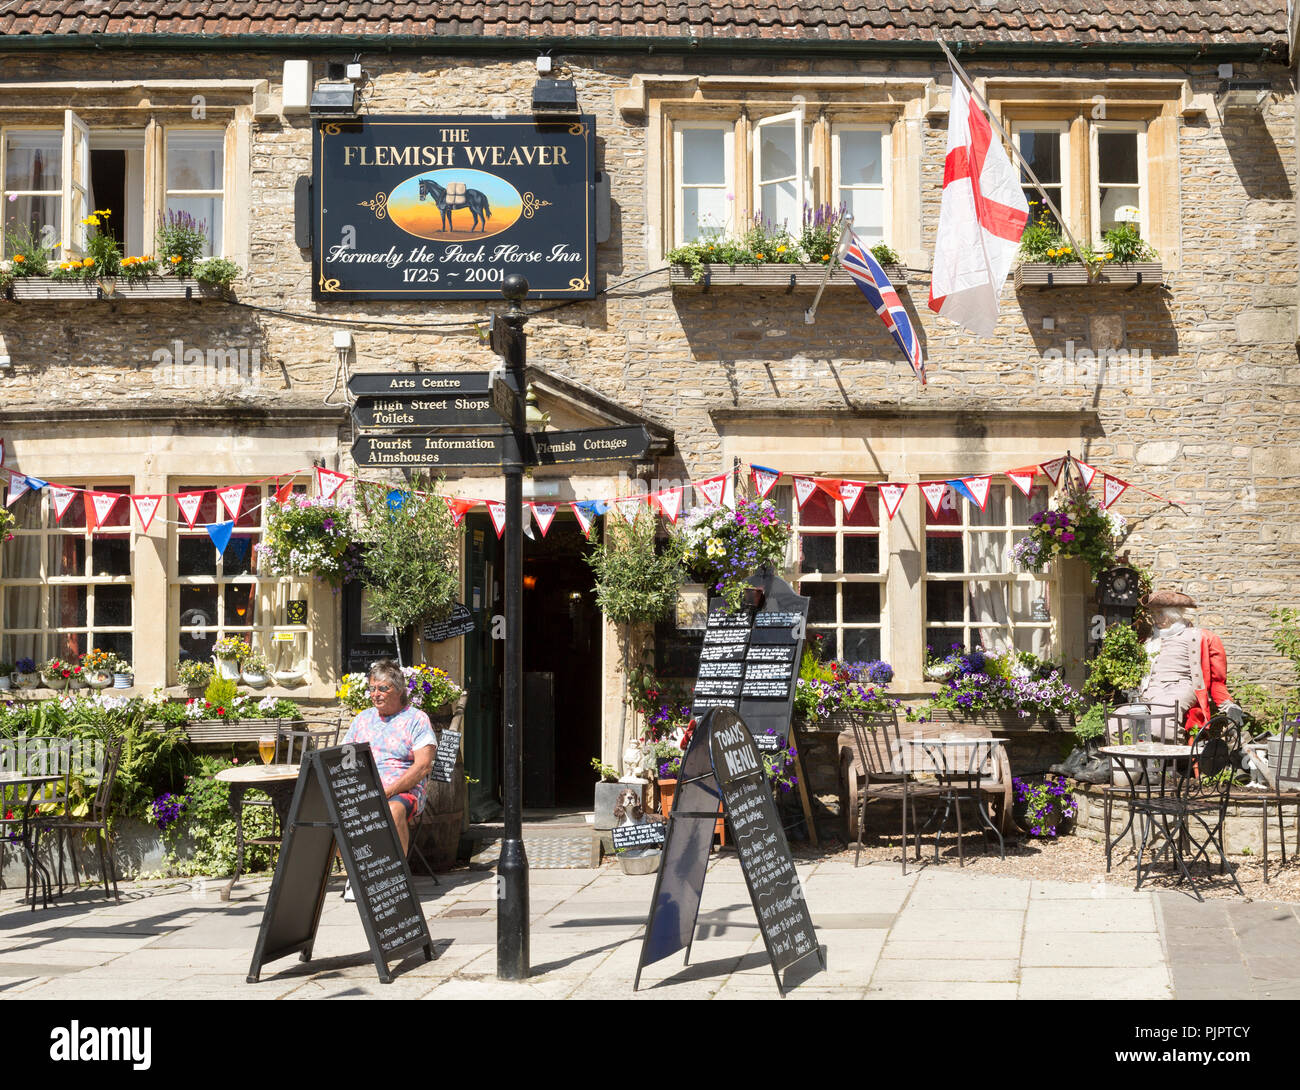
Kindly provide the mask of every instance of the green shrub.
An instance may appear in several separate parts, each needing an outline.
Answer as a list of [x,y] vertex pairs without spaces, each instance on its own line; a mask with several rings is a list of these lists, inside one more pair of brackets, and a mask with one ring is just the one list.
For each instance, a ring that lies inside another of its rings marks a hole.
[[203,699],[215,707],[230,708],[238,694],[236,682],[232,679],[213,677],[205,691]]

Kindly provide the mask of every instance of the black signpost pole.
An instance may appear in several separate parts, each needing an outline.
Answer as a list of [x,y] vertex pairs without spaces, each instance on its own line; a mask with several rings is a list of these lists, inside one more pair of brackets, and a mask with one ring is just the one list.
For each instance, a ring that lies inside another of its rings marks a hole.
[[[505,616],[504,709],[504,834],[498,867],[497,976],[504,980],[521,980],[529,977],[529,918],[528,867],[522,836],[522,545],[523,463],[525,432],[523,397],[514,400],[512,418],[508,423],[513,438],[503,462],[505,513],[505,558],[504,581]],[[511,304],[503,320],[506,328],[504,355],[508,374],[513,378],[516,391],[525,391],[526,345],[522,304],[529,291],[528,280],[514,273],[504,279],[503,294]]]

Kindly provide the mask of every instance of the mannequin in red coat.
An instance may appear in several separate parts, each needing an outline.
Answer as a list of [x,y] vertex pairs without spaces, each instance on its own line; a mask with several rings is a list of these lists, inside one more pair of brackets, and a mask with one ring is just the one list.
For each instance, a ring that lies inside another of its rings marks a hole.
[[[1191,626],[1189,611],[1197,607],[1193,599],[1179,592],[1161,591],[1152,595],[1147,603],[1154,627],[1153,634],[1145,646],[1152,662],[1141,689],[1141,701],[1154,705],[1177,706],[1185,735],[1204,725],[1211,717],[1211,702],[1239,721],[1240,712],[1226,687],[1226,654],[1221,640],[1216,634]],[[1164,738],[1170,742],[1184,739]]]

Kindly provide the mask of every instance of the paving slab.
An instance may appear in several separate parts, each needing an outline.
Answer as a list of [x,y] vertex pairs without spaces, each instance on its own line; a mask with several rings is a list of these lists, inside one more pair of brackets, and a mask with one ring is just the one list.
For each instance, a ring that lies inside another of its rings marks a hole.
[[1072,969],[1082,967],[1151,967],[1165,965],[1165,955],[1157,935],[1126,932],[1104,933],[1055,934],[1039,932],[1026,932],[1021,954],[1021,962],[1024,967],[1059,967]]
[[1102,971],[1097,968],[1042,968],[1026,966],[1022,968],[1019,990],[1015,999],[1089,999],[1152,1000],[1173,998],[1168,970],[1162,966],[1112,968]]

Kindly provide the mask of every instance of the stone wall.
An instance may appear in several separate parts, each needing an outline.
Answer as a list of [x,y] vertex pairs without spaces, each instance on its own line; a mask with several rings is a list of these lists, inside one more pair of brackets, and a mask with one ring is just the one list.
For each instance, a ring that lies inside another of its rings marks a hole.
[[[1180,586],[1202,601],[1201,622],[1223,633],[1234,675],[1279,682],[1289,671],[1269,646],[1268,608],[1293,600],[1300,569],[1300,526],[1288,518],[1300,469],[1300,419],[1294,411],[1299,373],[1294,344],[1297,274],[1294,99],[1287,73],[1278,67],[1238,65],[1238,75],[1271,77],[1277,92],[1261,114],[1220,124],[1215,111],[1178,118],[1179,262],[1161,287],[1005,291],[997,337],[978,342],[927,312],[928,275],[913,272],[906,291],[930,361],[931,384],[920,390],[875,317],[853,289],[827,291],[815,326],[802,322],[807,295],[750,289],[670,291],[666,272],[625,283],[660,266],[658,213],[648,207],[647,125],[616,110],[614,97],[647,62],[621,56],[568,58],[581,106],[596,115],[600,163],[612,182],[612,234],[599,251],[602,297],[542,314],[530,320],[529,360],[674,428],[681,461],[659,466],[662,477],[723,469],[723,442],[713,415],[728,409],[901,414],[1033,411],[1084,415],[1073,453],[1180,506],[1171,508],[1132,489],[1119,503],[1133,525],[1131,553],[1167,586]],[[307,116],[278,117],[272,111],[252,121],[248,179],[235,199],[250,210],[246,276],[236,285],[239,304],[0,304],[0,334],[15,366],[0,381],[0,417],[6,434],[33,437],[51,404],[125,413],[135,407],[254,404],[268,412],[320,403],[338,376],[330,326],[312,322],[314,314],[346,320],[354,332],[353,370],[486,367],[493,361],[475,334],[420,326],[484,319],[493,303],[312,303],[309,258],[293,243],[293,180],[310,172],[311,127]],[[532,61],[394,54],[367,56],[366,113],[526,113],[535,73]],[[153,379],[154,353],[179,339],[187,346],[256,349],[261,363],[257,387],[160,393]],[[922,62],[700,58],[690,70],[735,75],[946,76],[946,69]],[[1044,352],[1127,349],[1150,375],[1118,386],[1043,381]],[[6,57],[6,81],[119,78],[126,57],[44,51]],[[931,252],[939,208],[947,115],[935,114],[923,126],[920,215],[922,249]],[[1127,68],[1078,65],[1071,77],[1188,76],[1193,93],[1207,96],[1218,84],[1213,64],[1175,72],[1144,64]],[[139,54],[129,58],[132,70],[180,80],[210,76],[213,62],[200,54]],[[278,96],[279,55],[221,54],[222,78],[269,81],[271,100]],[[100,126],[144,123],[119,95],[87,90],[76,102]],[[989,464],[977,428],[968,444],[972,473],[1008,467]],[[1060,75],[1059,66],[1026,64],[998,75]],[[654,71],[687,71],[684,58],[654,57]],[[348,469],[346,430],[331,460]],[[406,330],[367,328],[366,320],[410,324]],[[68,430],[69,450],[83,449],[76,429]],[[818,464],[783,467],[817,473]]]

